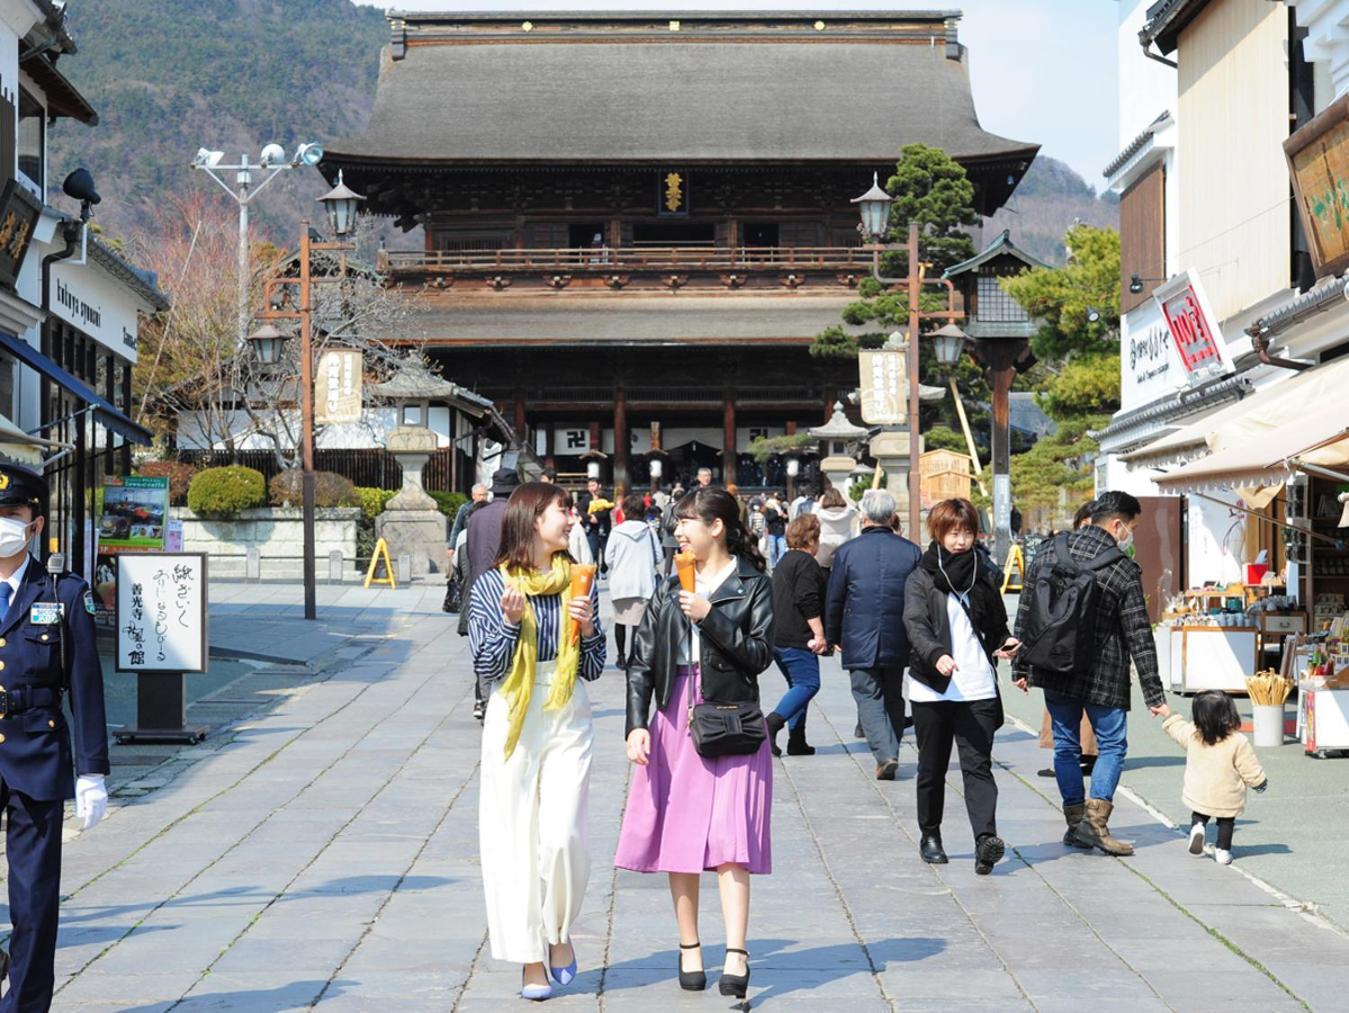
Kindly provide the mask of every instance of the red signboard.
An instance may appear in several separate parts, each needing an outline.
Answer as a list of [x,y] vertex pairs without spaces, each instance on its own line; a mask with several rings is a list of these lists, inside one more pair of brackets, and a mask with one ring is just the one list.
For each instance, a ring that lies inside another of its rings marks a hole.
[[1154,294],[1179,353],[1181,361],[1191,380],[1230,370],[1231,365],[1224,340],[1208,305],[1197,276],[1191,271],[1178,276],[1156,290]]

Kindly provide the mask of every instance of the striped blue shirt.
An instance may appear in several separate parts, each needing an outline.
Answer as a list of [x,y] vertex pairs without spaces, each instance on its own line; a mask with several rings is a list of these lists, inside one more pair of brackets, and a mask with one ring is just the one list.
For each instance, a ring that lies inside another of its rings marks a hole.
[[[520,625],[506,623],[499,601],[507,585],[500,569],[492,568],[474,580],[469,597],[469,640],[475,675],[485,683],[503,680],[509,672],[520,634]],[[538,629],[538,662],[547,662],[556,659],[559,637],[564,626],[563,594],[529,597],[534,612]],[[578,677],[590,681],[599,679],[606,663],[607,645],[604,630],[599,619],[598,587],[592,585],[591,598],[594,614],[595,634],[581,637]]]

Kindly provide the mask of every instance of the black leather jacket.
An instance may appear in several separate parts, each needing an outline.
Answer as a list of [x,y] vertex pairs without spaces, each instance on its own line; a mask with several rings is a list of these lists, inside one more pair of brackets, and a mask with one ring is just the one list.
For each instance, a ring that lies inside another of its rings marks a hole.
[[[771,579],[742,558],[738,560],[736,571],[710,595],[711,612],[699,625],[701,674],[704,699],[725,702],[759,702],[757,676],[771,664],[773,613]],[[679,605],[678,576],[659,582],[633,639],[627,675],[627,717],[625,734],[648,726],[653,696],[659,709],[669,703],[677,671],[681,639],[690,636],[688,622]]]

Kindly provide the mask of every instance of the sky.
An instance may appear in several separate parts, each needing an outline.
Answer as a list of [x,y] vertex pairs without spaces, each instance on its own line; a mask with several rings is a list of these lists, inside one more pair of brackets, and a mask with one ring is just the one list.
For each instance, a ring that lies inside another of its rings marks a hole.
[[366,5],[404,10],[558,11],[579,10],[771,10],[959,9],[965,13],[958,32],[968,50],[975,103],[982,126],[995,134],[1042,145],[1042,152],[1068,163],[1093,187],[1101,189],[1103,168],[1117,152],[1117,0],[934,0],[929,4],[856,0],[803,2],[798,0],[706,0],[689,5],[663,0],[629,0],[622,2],[535,0],[352,0]]

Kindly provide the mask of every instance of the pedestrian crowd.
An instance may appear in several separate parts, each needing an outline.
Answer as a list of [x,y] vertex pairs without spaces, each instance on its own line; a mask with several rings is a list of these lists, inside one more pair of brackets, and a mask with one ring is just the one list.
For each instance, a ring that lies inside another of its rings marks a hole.
[[[1066,824],[1063,845],[1123,857],[1133,852],[1109,827],[1125,757],[1133,671],[1149,711],[1187,755],[1182,798],[1193,813],[1189,850],[1204,855],[1208,822],[1217,821],[1217,861],[1230,863],[1233,829],[1249,788],[1263,792],[1268,782],[1225,693],[1196,696],[1190,721],[1171,713],[1162,688],[1139,568],[1128,551],[1143,508],[1128,494],[1108,491],[1082,508],[1072,529],[1043,542],[1026,572],[1013,624],[1003,603],[1002,574],[981,542],[981,514],[967,499],[946,499],[928,511],[926,549],[902,534],[895,497],[882,488],[865,491],[855,508],[831,487],[817,496],[741,498],[703,471],[691,491],[607,496],[597,479],[575,497],[553,481],[521,483],[513,471],[501,470],[454,519],[451,594],[472,653],[478,716],[483,722],[479,833],[492,956],[522,965],[521,996],[543,1000],[578,973],[570,931],[580,911],[591,866],[585,831],[594,728],[584,685],[604,673],[610,641],[599,616],[599,569],[611,598],[616,661],[626,678],[626,754],[634,767],[613,865],[667,876],[678,942],[676,980],[687,991],[707,988],[699,926],[700,876],[716,874],[727,946],[718,988],[723,995],[745,998],[750,978],[749,927],[751,879],[772,869],[773,756],[787,757],[808,757],[807,714],[821,683],[821,656],[837,655],[849,678],[858,724],[881,782],[900,778],[900,745],[909,726],[916,739],[915,792],[922,861],[948,864],[942,834],[948,766],[956,751],[978,875],[989,875],[1007,851],[997,825],[998,790],[993,769],[994,736],[1006,721],[997,666],[1009,661],[1012,686],[1041,689],[1046,707],[1042,742],[1053,747],[1052,767]],[[786,691],[764,711],[762,679],[771,665],[783,676]]]

